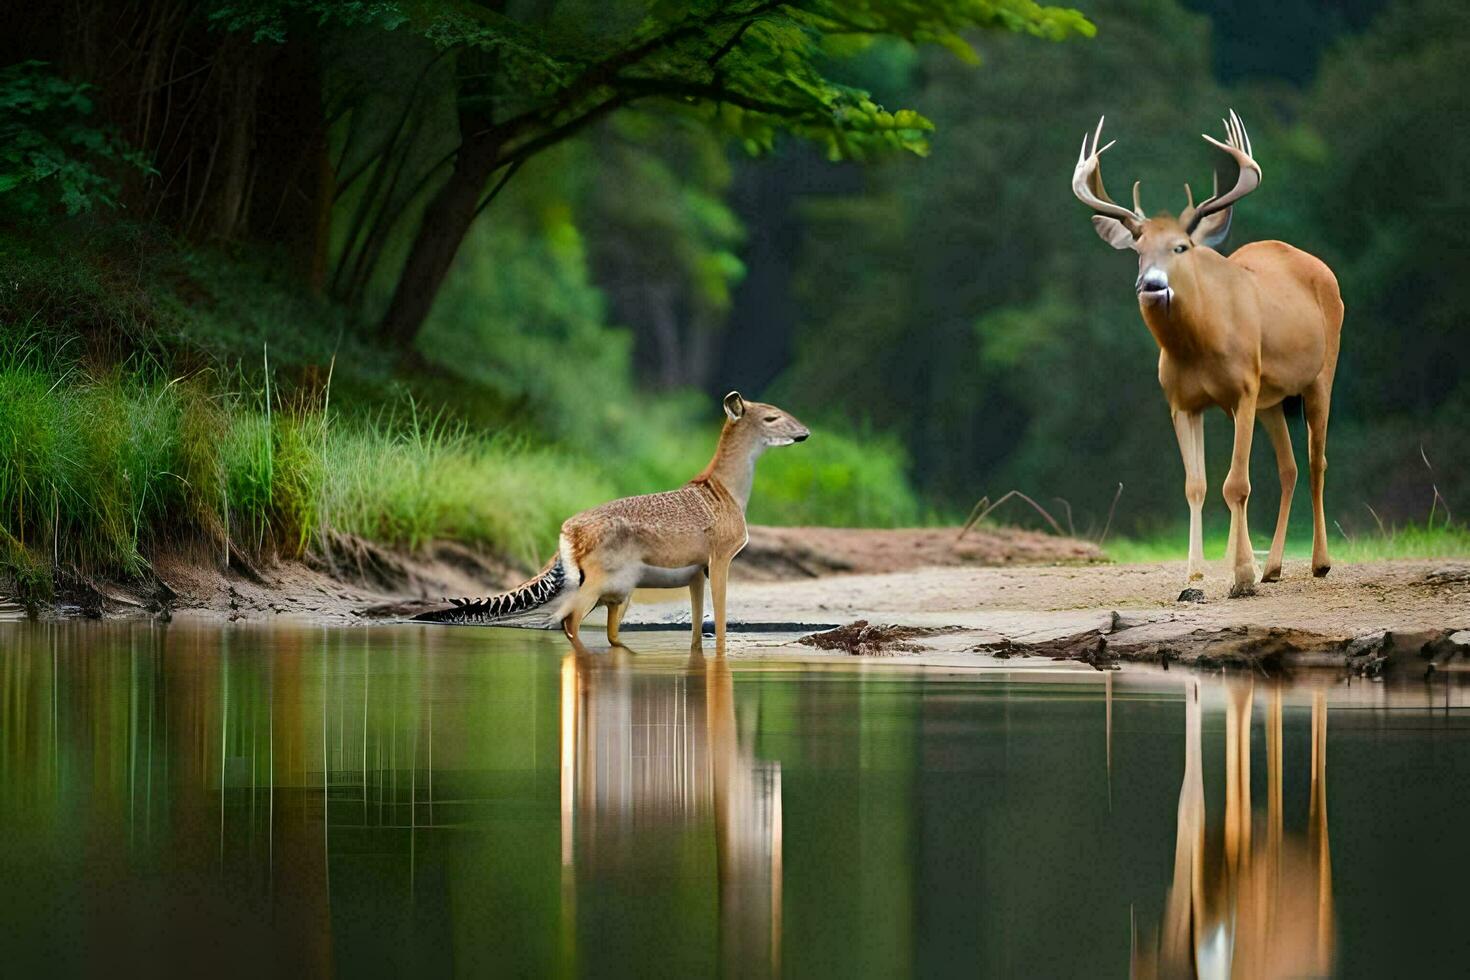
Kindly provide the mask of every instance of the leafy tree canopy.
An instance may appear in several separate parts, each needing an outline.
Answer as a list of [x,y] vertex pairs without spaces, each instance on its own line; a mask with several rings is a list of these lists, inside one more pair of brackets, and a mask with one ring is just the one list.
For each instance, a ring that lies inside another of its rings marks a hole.
[[861,158],[883,148],[926,152],[931,122],[914,110],[887,111],[865,91],[835,81],[828,70],[834,57],[851,54],[881,37],[942,46],[969,63],[980,59],[964,32],[977,28],[1002,29],[1054,40],[1094,33],[1093,25],[1078,11],[1025,0],[710,0],[627,3],[479,3],[457,0],[340,3],[329,0],[219,0],[210,6],[210,21],[230,31],[247,32],[257,41],[284,41],[292,30],[365,26],[412,33],[429,41],[440,53],[461,58],[459,97],[461,107],[494,118],[498,136],[532,152],[549,125],[612,105],[660,95],[685,102],[754,152],[769,148],[782,129],[824,144],[832,159]]

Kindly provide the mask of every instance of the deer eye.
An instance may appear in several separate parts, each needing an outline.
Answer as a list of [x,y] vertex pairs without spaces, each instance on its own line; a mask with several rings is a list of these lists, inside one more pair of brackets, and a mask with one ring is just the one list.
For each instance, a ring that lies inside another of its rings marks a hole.
[[774,415],[766,416],[763,420],[767,423],[771,423],[777,421],[779,417]]
[[1181,243],[1174,247],[1173,252],[1177,254],[1182,253],[1188,250],[1189,246]]

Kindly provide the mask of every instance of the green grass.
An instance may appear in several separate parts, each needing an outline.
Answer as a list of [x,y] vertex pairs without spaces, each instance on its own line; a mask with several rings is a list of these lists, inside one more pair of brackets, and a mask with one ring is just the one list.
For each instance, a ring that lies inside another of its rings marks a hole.
[[[1433,524],[1386,525],[1382,530],[1348,537],[1335,529],[1329,532],[1329,551],[1335,563],[1344,563],[1394,559],[1470,557],[1470,525],[1440,521]],[[1181,529],[1139,538],[1115,538],[1105,546],[1108,558],[1121,563],[1146,563],[1187,558],[1187,529]],[[1207,560],[1224,556],[1227,534],[1224,528],[1204,535],[1204,549]],[[1289,536],[1285,553],[1286,560],[1308,560],[1311,556],[1311,538],[1295,539]],[[1270,536],[1252,535],[1253,548],[1263,556],[1270,548]]]
[[[560,523],[573,513],[624,493],[669,488],[694,475],[713,450],[716,428],[689,431],[679,451],[625,465],[622,459],[594,460],[518,437],[489,434],[423,411],[408,398],[371,416],[344,415],[321,405],[291,404],[270,391],[223,384],[213,373],[172,381],[149,369],[90,376],[77,369],[54,375],[35,358],[18,357],[0,368],[0,566],[31,599],[47,593],[49,568],[132,576],[146,572],[150,553],[169,544],[204,540],[222,559],[231,548],[253,557],[303,554],[333,529],[399,548],[416,549],[436,539],[450,539],[535,564],[551,553]],[[769,453],[759,470],[752,520],[792,523],[891,524],[917,523],[923,518],[902,477],[902,460],[895,450],[825,431],[809,443]],[[674,442],[666,432],[654,445]]]
[[465,426],[425,419],[412,403],[370,421],[334,417],[324,409],[278,405],[263,392],[210,393],[205,379],[171,382],[140,373],[103,378],[57,377],[21,360],[0,367],[0,563],[30,598],[44,595],[50,567],[74,568],[84,573],[141,574],[153,549],[173,542],[206,539],[223,554],[231,546],[249,555],[298,555],[314,545],[328,529],[354,533],[389,545],[416,548],[435,538],[451,538],[535,563],[550,549],[560,522],[572,512],[612,495],[608,482],[586,464],[525,443],[474,433]]

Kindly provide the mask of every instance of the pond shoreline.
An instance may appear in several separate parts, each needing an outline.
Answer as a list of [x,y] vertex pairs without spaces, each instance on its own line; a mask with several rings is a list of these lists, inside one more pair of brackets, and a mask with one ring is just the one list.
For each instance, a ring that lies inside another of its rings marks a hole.
[[[1276,673],[1321,669],[1373,677],[1470,671],[1470,559],[1377,561],[1339,567],[1324,580],[1312,579],[1305,561],[1288,561],[1283,581],[1258,585],[1256,597],[1227,599],[1228,570],[1211,562],[1200,604],[1174,601],[1183,580],[1183,563],[1100,564],[1087,543],[1008,529],[974,531],[957,548],[954,529],[873,530],[753,528],[751,545],[739,561],[730,599],[730,652],[735,656],[782,654],[879,657],[995,666],[1068,662],[1104,670],[1139,664]],[[446,542],[410,555],[344,536],[332,536],[324,549],[302,561],[279,561],[262,568],[236,558],[222,570],[218,556],[181,552],[158,558],[152,578],[128,584],[62,576],[56,603],[41,612],[43,618],[171,618],[175,613],[206,622],[294,620],[324,625],[360,625],[397,621],[441,603],[444,595],[483,595],[519,582],[527,570]],[[688,628],[688,604],[683,590],[644,590],[636,596],[625,624],[636,650],[639,634]],[[0,606],[0,618],[24,614],[18,607]]]

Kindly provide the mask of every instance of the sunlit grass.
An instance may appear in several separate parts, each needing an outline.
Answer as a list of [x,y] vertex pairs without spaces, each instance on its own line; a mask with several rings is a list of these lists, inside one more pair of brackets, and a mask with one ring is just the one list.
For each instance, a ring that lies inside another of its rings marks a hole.
[[52,568],[74,568],[83,573],[139,574],[148,568],[147,555],[161,545],[203,539],[223,557],[230,548],[252,556],[302,554],[330,530],[354,533],[388,545],[416,548],[435,538],[450,538],[535,564],[548,554],[564,517],[614,495],[608,480],[584,461],[425,418],[411,403],[373,419],[339,420],[320,407],[276,405],[263,390],[210,394],[203,379],[172,381],[137,373],[95,378],[72,374],[55,377],[23,357],[0,366],[0,568],[25,597],[45,596]]
[[[1335,564],[1395,559],[1432,558],[1470,558],[1470,525],[1441,522],[1432,525],[1416,523],[1385,527],[1380,531],[1347,536],[1335,529],[1329,533],[1329,550]],[[1136,538],[1113,538],[1105,547],[1106,556],[1119,563],[1144,563],[1184,560],[1187,555],[1187,530],[1182,527],[1174,531]],[[1223,557],[1228,535],[1222,530],[1204,536],[1205,556],[1210,559]],[[1311,540],[1288,537],[1285,553],[1286,560],[1311,558]],[[1252,535],[1252,548],[1262,556],[1270,549],[1270,536]]]

